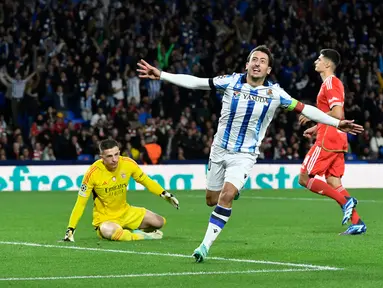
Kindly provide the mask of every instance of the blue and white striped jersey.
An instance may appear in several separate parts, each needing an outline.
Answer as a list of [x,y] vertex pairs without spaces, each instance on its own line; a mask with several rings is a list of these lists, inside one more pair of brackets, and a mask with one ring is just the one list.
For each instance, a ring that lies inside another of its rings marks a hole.
[[214,137],[213,145],[218,146],[232,152],[242,152],[259,154],[259,147],[265,135],[267,129],[278,107],[286,108],[292,104],[293,100],[278,84],[267,83],[267,86],[263,85],[254,88],[246,83],[246,74],[239,74],[235,73],[231,75],[219,76],[209,79],[209,84],[212,89],[220,90],[225,93],[222,98],[222,108],[217,131]]

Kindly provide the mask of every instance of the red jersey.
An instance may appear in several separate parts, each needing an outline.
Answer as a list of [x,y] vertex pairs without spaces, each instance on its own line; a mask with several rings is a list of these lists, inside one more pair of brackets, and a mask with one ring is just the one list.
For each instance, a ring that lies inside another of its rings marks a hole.
[[[326,113],[330,111],[335,106],[341,106],[343,111],[344,101],[344,87],[341,81],[336,76],[332,75],[327,77],[323,83],[317,97],[317,108]],[[333,152],[347,152],[348,149],[347,134],[335,128],[335,127],[322,124],[318,124],[318,128],[316,144],[321,147],[325,150]]]

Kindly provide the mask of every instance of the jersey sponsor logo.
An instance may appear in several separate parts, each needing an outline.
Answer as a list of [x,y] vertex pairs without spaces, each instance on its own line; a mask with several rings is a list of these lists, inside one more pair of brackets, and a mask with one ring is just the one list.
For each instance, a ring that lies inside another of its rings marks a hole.
[[109,188],[104,188],[108,190],[108,192],[112,192],[118,189],[125,188],[127,187],[127,184],[123,183],[124,184],[119,184],[111,187]]
[[249,100],[258,102],[267,104],[269,98],[264,97],[260,96],[252,95],[248,93],[238,92],[239,91],[234,91],[233,94],[233,98],[237,99],[238,98],[243,97],[244,100]]
[[125,183],[121,184],[118,184],[109,188],[105,188],[104,192],[112,196],[116,196],[121,194],[126,191],[127,187],[127,184]]
[[244,99],[246,100],[250,100],[258,102],[267,104],[269,98],[258,96],[253,95],[245,93],[243,93]]

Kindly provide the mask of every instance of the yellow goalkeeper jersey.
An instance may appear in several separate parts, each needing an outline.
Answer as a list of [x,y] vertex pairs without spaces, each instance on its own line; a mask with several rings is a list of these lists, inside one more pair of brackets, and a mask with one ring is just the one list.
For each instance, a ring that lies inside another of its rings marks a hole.
[[159,195],[165,190],[159,184],[148,177],[141,169],[134,160],[128,157],[124,157],[120,156],[118,166],[114,172],[107,170],[102,160],[98,160],[91,165],[85,174],[79,191],[77,201],[71,215],[68,226],[72,228],[76,227],[82,215],[89,197],[92,195],[94,200],[93,215],[93,225],[97,226],[103,222],[108,220],[117,219],[125,213],[130,206],[126,201],[127,195],[127,187],[131,176],[137,182],[141,184],[154,194]]

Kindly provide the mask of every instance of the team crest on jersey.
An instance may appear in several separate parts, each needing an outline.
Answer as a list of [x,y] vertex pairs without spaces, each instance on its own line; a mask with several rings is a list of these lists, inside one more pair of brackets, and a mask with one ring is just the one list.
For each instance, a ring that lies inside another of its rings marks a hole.
[[272,95],[272,89],[270,89],[267,91],[267,95]]
[[113,177],[112,180],[113,181],[115,182],[116,181],[116,177]]
[[233,94],[233,98],[239,98],[241,95],[241,93],[237,91],[234,91]]
[[121,176],[123,179],[126,178],[126,174],[124,173],[122,173]]

